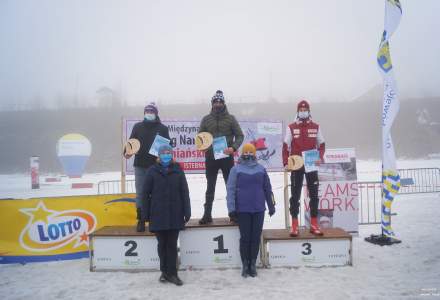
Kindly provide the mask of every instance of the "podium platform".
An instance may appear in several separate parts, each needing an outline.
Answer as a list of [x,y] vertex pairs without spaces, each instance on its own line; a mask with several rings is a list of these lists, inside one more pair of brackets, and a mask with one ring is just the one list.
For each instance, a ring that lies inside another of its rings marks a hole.
[[206,224],[202,225],[198,224],[199,219],[190,220],[187,224],[185,230],[180,232],[180,253],[181,269],[194,269],[217,268],[232,268],[241,266],[241,260],[239,252],[239,243],[240,235],[238,225],[229,221],[229,218],[215,218],[211,224]]
[[345,231],[339,228],[334,228],[322,229],[324,236],[316,236],[310,233],[308,228],[300,228],[299,237],[290,237],[288,229],[267,229],[263,230],[262,239],[262,258],[263,264],[267,267],[288,267],[311,266],[317,267],[324,266],[337,266],[352,265],[352,236]]
[[[352,265],[352,236],[343,230],[338,228],[323,229],[324,236],[313,236],[307,229],[301,227],[299,237],[290,237],[288,229],[263,229],[258,266],[272,267],[325,266],[337,266]],[[100,229],[89,235],[90,243],[90,271],[155,271],[160,269],[157,251],[157,241],[154,233],[149,232],[147,227],[145,232],[136,232],[135,226],[108,226]],[[239,243],[240,235],[238,225],[230,222],[228,218],[215,218],[211,224],[199,225],[197,219],[189,221],[185,230],[181,231],[179,236],[180,252],[180,269],[216,269],[241,268],[241,260],[239,252]]]
[[108,271],[125,270],[129,271],[148,270],[154,271],[160,269],[159,262],[159,258],[157,252],[157,241],[154,233],[149,232],[147,227],[145,232],[136,232],[136,226],[106,226],[96,231],[89,235],[90,241],[90,271]]

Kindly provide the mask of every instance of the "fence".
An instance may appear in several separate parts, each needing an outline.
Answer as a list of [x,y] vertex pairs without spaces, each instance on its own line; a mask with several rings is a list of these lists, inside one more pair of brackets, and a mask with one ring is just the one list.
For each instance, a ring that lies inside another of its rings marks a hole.
[[[415,168],[411,169],[397,169],[401,178],[401,187],[399,191],[399,195],[421,193],[435,193],[440,192],[440,168]],[[370,224],[381,224],[382,183],[379,181],[372,181],[370,182],[358,182],[359,200],[359,225]]]
[[[440,192],[440,168],[415,168],[411,169],[398,169],[401,179],[401,188],[398,194],[432,193]],[[372,224],[380,224],[381,218],[382,185],[381,181],[372,181],[368,182],[358,182],[359,216],[359,225]],[[98,194],[116,194],[121,192],[121,180],[115,180],[113,181],[102,181],[98,183]],[[126,193],[135,193],[135,184],[134,180],[126,180]],[[287,191],[288,183],[285,181],[285,192]]]
[[398,171],[402,181],[401,182],[402,186],[399,192],[401,194],[428,193],[433,193],[440,192],[440,168],[413,168],[411,169],[398,169]]
[[359,225],[373,224],[377,224],[381,223],[381,216],[382,184],[379,180],[379,182],[358,182],[358,190],[359,212]]
[[[98,194],[116,194],[121,193],[121,181],[119,180],[114,180],[110,181],[102,181],[98,182]],[[128,193],[134,193],[136,192],[135,185],[135,181],[133,180],[126,180],[125,187],[125,192]]]

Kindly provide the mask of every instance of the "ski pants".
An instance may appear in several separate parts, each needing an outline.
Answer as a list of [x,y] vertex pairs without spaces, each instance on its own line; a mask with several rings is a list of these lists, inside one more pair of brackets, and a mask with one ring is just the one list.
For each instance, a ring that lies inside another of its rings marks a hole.
[[205,164],[206,170],[207,188],[205,196],[205,207],[212,208],[212,204],[214,200],[216,184],[217,180],[218,172],[220,169],[222,172],[225,185],[227,182],[230,171],[234,165],[234,161],[232,156],[217,160],[206,160],[206,166]]
[[164,230],[155,232],[156,237],[158,242],[157,251],[158,249],[158,254],[160,261],[160,271],[168,275],[177,275],[177,242],[179,234],[179,230]]
[[258,255],[260,244],[261,236],[264,220],[264,211],[262,212],[257,212],[253,213],[241,212],[238,213],[238,222],[240,234],[240,254],[242,261],[248,260],[252,261],[256,260]]
[[300,205],[300,200],[303,182],[304,176],[305,174],[310,201],[310,213],[311,217],[316,217],[318,213],[319,198],[318,197],[318,189],[319,187],[318,172],[316,171],[305,173],[304,165],[301,169],[291,172],[291,186],[290,209],[290,213],[293,218],[298,218],[299,209]]
[[134,167],[135,171],[135,178],[136,198],[136,208],[142,208],[142,201],[145,201],[146,197],[145,192],[145,181],[148,168],[140,167]]

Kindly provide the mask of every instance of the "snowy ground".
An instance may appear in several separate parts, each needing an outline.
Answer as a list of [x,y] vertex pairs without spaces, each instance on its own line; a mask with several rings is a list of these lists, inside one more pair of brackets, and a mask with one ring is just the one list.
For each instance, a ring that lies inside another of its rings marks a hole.
[[[379,233],[379,225],[360,226],[360,235],[353,238],[353,266],[328,268],[293,268],[259,269],[259,277],[243,279],[238,269],[228,270],[181,271],[180,276],[185,283],[182,287],[159,283],[157,272],[128,273],[124,272],[115,272],[109,273],[89,272],[89,259],[21,265],[0,265],[0,299],[182,299],[265,299],[277,297],[284,299],[440,299],[440,228],[438,224],[440,201],[440,194],[419,194],[417,195],[399,195],[393,205],[393,211],[398,214],[393,220],[393,228],[403,243],[397,245],[381,247],[364,242],[364,238],[373,233]],[[25,189],[30,180],[22,175],[7,176],[0,175],[1,189],[0,198],[11,197],[28,197],[58,195],[70,192],[64,187],[42,186],[42,190],[35,192]],[[270,176],[278,200],[277,213],[272,219],[266,218],[265,228],[280,228],[284,226],[282,195],[283,176],[275,173]],[[200,175],[190,175],[189,179],[194,217],[200,217],[204,188],[204,178]],[[359,161],[358,166],[358,180],[379,180],[380,163],[372,161]],[[219,180],[214,211],[216,216],[225,216],[224,185]],[[440,167],[440,160],[427,160],[425,161],[399,161],[398,168],[423,167]],[[85,180],[97,180],[117,179],[117,173],[86,175]]]

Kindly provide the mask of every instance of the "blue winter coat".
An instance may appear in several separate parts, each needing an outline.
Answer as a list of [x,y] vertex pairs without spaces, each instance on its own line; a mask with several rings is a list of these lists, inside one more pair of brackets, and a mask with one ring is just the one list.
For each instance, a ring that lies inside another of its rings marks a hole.
[[229,175],[227,185],[227,202],[228,212],[248,212],[252,213],[265,211],[265,201],[270,212],[275,210],[272,198],[272,189],[269,177],[264,167],[254,160],[243,160],[240,158],[237,165],[232,168]]
[[166,230],[180,230],[184,228],[185,218],[189,220],[191,216],[191,210],[188,186],[185,175],[177,163],[172,163],[167,169],[158,163],[148,168],[145,181],[145,193],[147,196],[143,203],[143,212],[146,221],[149,221],[149,230],[152,232]]

